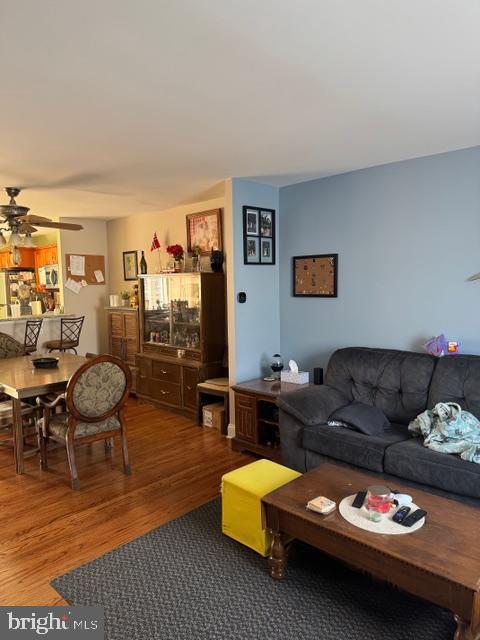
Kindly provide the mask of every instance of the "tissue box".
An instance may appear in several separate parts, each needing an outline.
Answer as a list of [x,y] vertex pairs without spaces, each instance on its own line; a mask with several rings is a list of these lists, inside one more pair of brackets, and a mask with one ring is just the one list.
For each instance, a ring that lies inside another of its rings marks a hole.
[[293,372],[288,370],[286,371],[281,371],[281,381],[296,384],[309,384],[309,372],[303,371]]

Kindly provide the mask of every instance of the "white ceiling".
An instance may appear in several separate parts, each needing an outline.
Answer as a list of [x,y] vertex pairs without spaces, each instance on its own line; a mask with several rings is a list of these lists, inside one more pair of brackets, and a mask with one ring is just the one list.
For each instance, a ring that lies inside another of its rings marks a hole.
[[115,217],[143,211],[155,211],[197,198],[228,176],[248,176],[281,185],[382,163],[480,144],[480,2],[473,0],[220,0],[0,0],[0,69],[2,81],[0,132],[0,184],[45,184],[81,174],[76,188],[34,189],[20,199],[40,215]]

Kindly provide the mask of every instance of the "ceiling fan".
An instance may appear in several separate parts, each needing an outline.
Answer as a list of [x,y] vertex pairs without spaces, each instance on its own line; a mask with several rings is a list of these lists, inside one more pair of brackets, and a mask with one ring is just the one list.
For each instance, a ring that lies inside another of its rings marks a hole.
[[[4,245],[9,244],[12,248],[12,259],[15,266],[19,266],[21,261],[21,256],[18,246],[31,247],[35,246],[31,233],[37,232],[37,227],[42,227],[75,231],[83,229],[82,225],[71,223],[59,222],[55,222],[45,217],[29,214],[29,208],[17,204],[15,198],[20,194],[21,189],[17,187],[6,187],[5,190],[10,199],[9,204],[4,205],[0,205],[0,221],[0,225],[4,224],[6,226],[0,228],[0,245]],[[8,242],[4,236],[2,231],[10,231],[10,236]],[[21,234],[25,234],[23,238]]]

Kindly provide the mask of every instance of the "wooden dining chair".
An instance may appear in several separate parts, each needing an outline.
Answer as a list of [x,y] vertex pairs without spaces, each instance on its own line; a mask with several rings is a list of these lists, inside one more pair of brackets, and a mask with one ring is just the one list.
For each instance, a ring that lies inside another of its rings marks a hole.
[[[47,452],[49,438],[66,446],[72,488],[77,491],[80,487],[77,470],[75,451],[78,446],[100,440],[104,440],[106,449],[109,449],[113,437],[119,435],[121,439],[123,459],[123,470],[126,475],[130,475],[130,470],[124,413],[124,407],[129,395],[131,386],[131,375],[129,367],[119,359],[110,355],[100,355],[82,365],[69,380],[65,394],[61,394],[54,402],[48,403],[42,398],[37,399],[38,404],[44,407],[44,416],[37,423],[42,469],[48,469]],[[66,402],[67,411],[63,413],[51,413],[62,400]]]

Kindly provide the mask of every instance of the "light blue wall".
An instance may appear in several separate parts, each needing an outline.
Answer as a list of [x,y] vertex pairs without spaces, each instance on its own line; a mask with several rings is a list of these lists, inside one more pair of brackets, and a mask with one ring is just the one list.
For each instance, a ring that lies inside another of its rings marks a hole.
[[[243,230],[242,207],[246,205],[274,209],[276,213],[277,243],[277,257],[278,259],[279,225],[279,188],[243,179],[233,178],[232,183],[234,258],[235,330],[236,357],[235,362],[236,371],[233,377],[239,382],[265,375],[272,355],[280,350],[280,331],[279,270],[278,264],[269,266],[243,265]],[[247,301],[243,304],[237,302],[236,297],[241,290],[247,294]]]
[[[381,166],[287,187],[280,189],[281,229],[280,268],[281,353],[287,360],[293,356],[304,369],[325,365],[331,352],[339,347],[357,345],[419,350],[426,339],[443,331],[447,338],[461,340],[464,353],[480,354],[480,281],[465,282],[467,277],[480,271],[480,146],[470,149]],[[338,299],[300,299],[292,297],[291,256],[317,253],[339,253]]]

